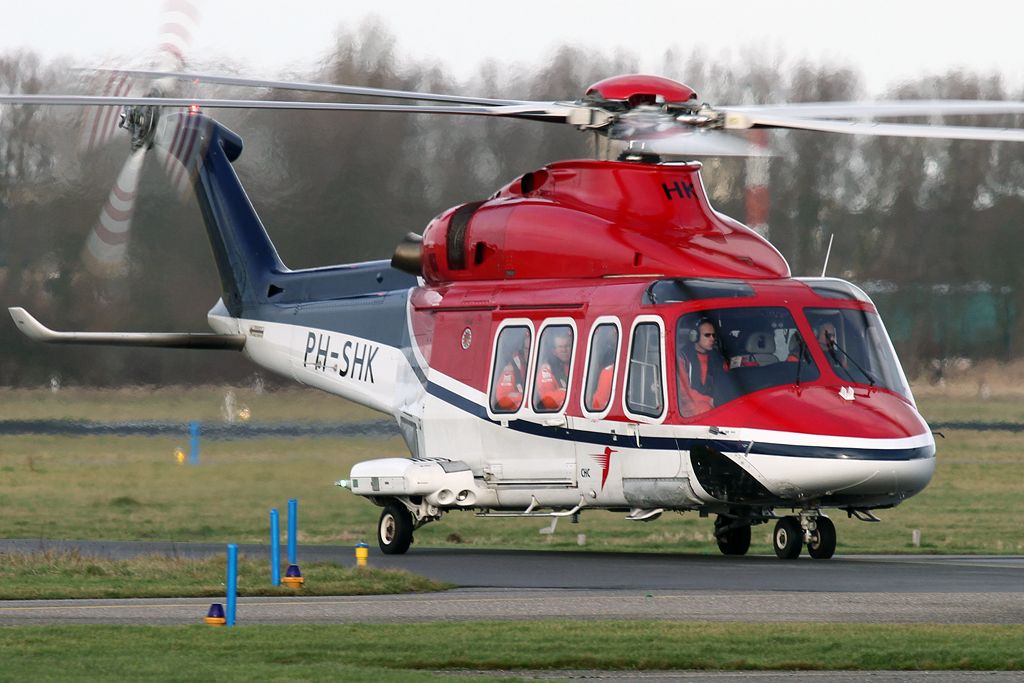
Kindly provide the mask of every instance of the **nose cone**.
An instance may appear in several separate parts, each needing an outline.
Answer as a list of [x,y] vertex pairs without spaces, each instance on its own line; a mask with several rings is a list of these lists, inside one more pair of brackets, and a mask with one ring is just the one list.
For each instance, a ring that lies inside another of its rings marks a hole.
[[[711,424],[727,428],[736,441],[732,447],[723,441],[715,454],[734,462],[710,469],[708,454],[691,453],[695,474],[702,486],[715,498],[715,480],[732,481],[737,478],[723,476],[724,469],[740,468],[757,481],[757,502],[779,505],[812,503],[824,506],[876,507],[894,505],[924,489],[934,472],[934,438],[915,407],[898,395],[878,389],[819,386],[787,387],[759,392],[726,404],[706,417]],[[731,447],[746,453],[729,452]]]
[[875,388],[815,385],[803,387],[788,386],[757,392],[733,401],[723,406],[707,418],[715,425],[858,439],[903,439],[931,433],[929,428],[914,406],[898,394]]

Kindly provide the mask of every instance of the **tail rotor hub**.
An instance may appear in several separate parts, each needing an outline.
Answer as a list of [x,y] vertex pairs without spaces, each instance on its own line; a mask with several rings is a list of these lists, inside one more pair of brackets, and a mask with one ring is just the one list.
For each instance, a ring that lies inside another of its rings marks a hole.
[[128,105],[123,108],[120,120],[119,126],[129,132],[131,136],[131,148],[133,152],[143,148],[148,149],[152,148],[159,119],[159,107],[144,105]]

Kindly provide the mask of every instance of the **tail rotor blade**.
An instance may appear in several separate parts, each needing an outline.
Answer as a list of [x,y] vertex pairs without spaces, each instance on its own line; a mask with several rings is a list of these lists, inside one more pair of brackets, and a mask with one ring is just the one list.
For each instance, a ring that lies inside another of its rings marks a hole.
[[199,127],[185,125],[191,115],[183,113],[166,117],[162,120],[155,139],[154,148],[173,188],[182,202],[190,197],[193,189],[193,184],[198,167],[197,161],[205,151],[206,138],[202,135]]
[[[84,122],[79,146],[82,151],[90,151],[106,144],[118,129],[121,111],[121,106],[91,106],[84,109]],[[103,96],[125,97],[129,95],[133,88],[135,82],[129,74],[116,71],[105,74],[106,80],[102,88]]]
[[122,276],[126,270],[126,261],[125,257],[138,186],[145,154],[145,150],[139,150],[130,156],[122,169],[103,209],[87,240],[83,253],[83,259],[89,272],[98,277],[107,278]]
[[198,7],[190,0],[166,0],[163,4],[161,25],[159,30],[158,53],[158,65],[161,69],[170,71],[181,70],[186,62],[186,57],[199,22],[200,14]]

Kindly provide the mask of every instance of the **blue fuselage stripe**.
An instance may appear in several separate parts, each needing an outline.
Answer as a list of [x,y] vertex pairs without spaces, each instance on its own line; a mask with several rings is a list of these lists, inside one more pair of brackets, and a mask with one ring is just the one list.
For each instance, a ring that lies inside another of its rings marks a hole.
[[[641,436],[638,441],[635,436],[574,429],[563,426],[549,426],[522,419],[511,419],[508,423],[508,428],[519,432],[542,437],[611,446],[622,446],[627,439],[628,446],[648,450],[675,450],[690,451],[698,447],[706,447],[723,453],[746,452],[750,448],[750,455],[762,455],[809,458],[851,460],[902,461],[932,458],[936,453],[933,445],[902,449],[877,449],[810,446],[756,442],[751,448],[749,442],[736,440]],[[429,381],[426,390],[431,395],[477,418],[498,425],[498,421],[491,419],[484,407],[465,397]]]

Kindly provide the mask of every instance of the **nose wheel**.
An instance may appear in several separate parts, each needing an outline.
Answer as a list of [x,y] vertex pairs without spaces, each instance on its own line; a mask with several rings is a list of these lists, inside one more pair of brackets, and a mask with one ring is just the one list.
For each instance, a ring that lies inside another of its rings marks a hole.
[[778,558],[789,560],[798,558],[803,544],[803,532],[798,517],[786,516],[777,521],[772,537],[774,550]]
[[807,544],[808,552],[811,557],[815,559],[828,559],[832,557],[834,553],[836,545],[836,532],[834,524],[830,518],[822,516],[818,516],[816,520],[816,529],[811,532],[811,538]]
[[815,512],[811,515],[787,516],[778,520],[772,537],[775,554],[781,559],[796,559],[800,554],[802,546],[806,543],[809,555],[814,559],[828,559],[833,556],[836,546],[836,529],[831,519]]

